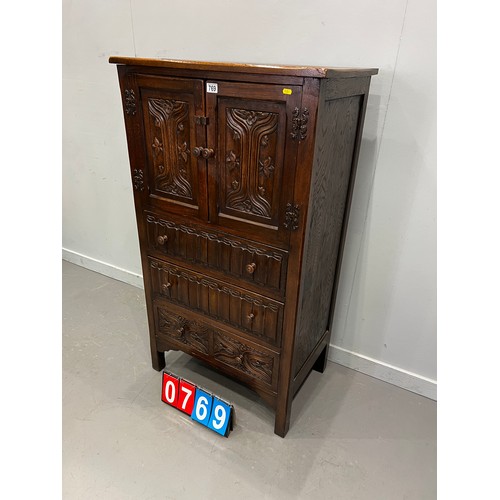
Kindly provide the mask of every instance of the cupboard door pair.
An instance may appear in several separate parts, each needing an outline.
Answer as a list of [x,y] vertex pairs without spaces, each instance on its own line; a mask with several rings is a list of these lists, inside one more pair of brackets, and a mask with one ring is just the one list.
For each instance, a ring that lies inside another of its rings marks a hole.
[[[290,134],[293,111],[300,106],[301,87],[242,83],[195,79],[182,79],[136,74],[135,87],[138,93],[138,117],[144,137],[145,151],[138,151],[135,163],[142,164],[143,199],[147,204],[172,213],[208,222],[263,241],[287,243],[289,233],[283,225],[287,203],[293,202],[296,155],[298,141],[293,139]],[[132,176],[138,170],[133,166]]]

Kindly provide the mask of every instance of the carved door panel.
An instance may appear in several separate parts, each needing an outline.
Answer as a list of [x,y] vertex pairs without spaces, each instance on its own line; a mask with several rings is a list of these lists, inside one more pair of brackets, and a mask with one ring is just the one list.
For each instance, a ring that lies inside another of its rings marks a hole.
[[209,208],[211,221],[266,242],[287,243],[290,232],[284,227],[286,204],[293,202],[296,154],[298,141],[292,139],[290,132],[294,108],[300,106],[301,87],[272,85],[217,82],[217,93],[206,93],[209,121],[207,132],[208,147],[216,151],[215,158],[209,161],[209,177],[215,181],[209,184]]
[[193,154],[195,148],[204,146],[206,142],[205,127],[195,124],[195,117],[204,115],[204,96],[203,81],[192,79],[187,80],[171,78],[136,75],[136,81],[140,94],[145,149],[144,154],[145,171],[144,182],[147,187],[148,204],[182,215],[192,216],[206,220],[208,216],[206,160]]

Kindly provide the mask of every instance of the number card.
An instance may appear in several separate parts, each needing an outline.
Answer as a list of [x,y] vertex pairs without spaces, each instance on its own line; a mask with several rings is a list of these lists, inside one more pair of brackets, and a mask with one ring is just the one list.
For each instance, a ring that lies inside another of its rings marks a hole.
[[179,393],[177,405],[177,408],[183,412],[191,416],[193,408],[195,397],[196,387],[193,385],[182,379],[180,379],[179,386]]
[[213,406],[212,413],[209,420],[208,427],[223,436],[226,436],[228,433],[228,426],[231,419],[231,406],[214,396],[213,401]]
[[194,420],[206,426],[208,426],[209,419],[211,415],[212,405],[213,401],[213,397],[209,394],[198,388],[197,387],[193,411],[190,417]]
[[162,401],[169,405],[174,407],[190,416],[191,419],[198,422],[224,437],[228,437],[230,432],[233,428],[234,410],[233,406],[219,398],[189,382],[168,372],[164,371],[162,377],[162,388],[161,397]]
[[163,372],[162,389],[162,393],[161,395],[162,401],[172,406],[176,407],[177,403],[179,386],[179,378],[175,377],[170,374]]

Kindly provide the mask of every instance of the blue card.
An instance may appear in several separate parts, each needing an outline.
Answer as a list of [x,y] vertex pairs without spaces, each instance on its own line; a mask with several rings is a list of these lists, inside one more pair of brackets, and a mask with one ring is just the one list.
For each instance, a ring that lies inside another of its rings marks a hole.
[[230,421],[231,417],[231,406],[215,397],[214,396],[212,410],[209,421],[207,425],[208,427],[223,436],[225,436],[227,432],[228,425]]
[[191,416],[192,419],[208,427],[208,423],[211,416],[212,410],[213,396],[205,392],[198,388],[196,388],[196,392],[193,410]]

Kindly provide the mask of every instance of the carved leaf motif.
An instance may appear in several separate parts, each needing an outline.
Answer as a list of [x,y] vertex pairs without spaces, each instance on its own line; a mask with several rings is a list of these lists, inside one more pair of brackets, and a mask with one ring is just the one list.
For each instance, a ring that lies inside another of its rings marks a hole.
[[153,150],[153,154],[155,158],[163,152],[163,145],[160,140],[156,137],[155,136],[152,146]]
[[269,155],[264,161],[259,161],[259,172],[267,178],[269,178],[274,170],[274,165],[272,165],[272,159]]
[[232,150],[227,153],[226,160],[226,166],[227,164],[229,170],[231,171],[235,169],[235,168],[239,168],[240,162],[240,160]]
[[180,157],[184,160],[185,163],[187,163],[188,159],[188,153],[190,153],[189,149],[188,148],[187,143],[185,140],[184,143],[182,145],[178,145],[178,149]]
[[238,341],[221,334],[217,332],[214,344],[214,357],[218,360],[248,374],[254,378],[260,379],[269,384],[272,382],[273,361],[272,357]]
[[188,345],[200,352],[208,354],[209,350],[209,336],[211,332],[207,327],[193,320],[188,320],[181,316],[169,312],[159,307],[158,312],[159,325],[158,326],[160,331],[170,337],[174,340],[183,344]]

